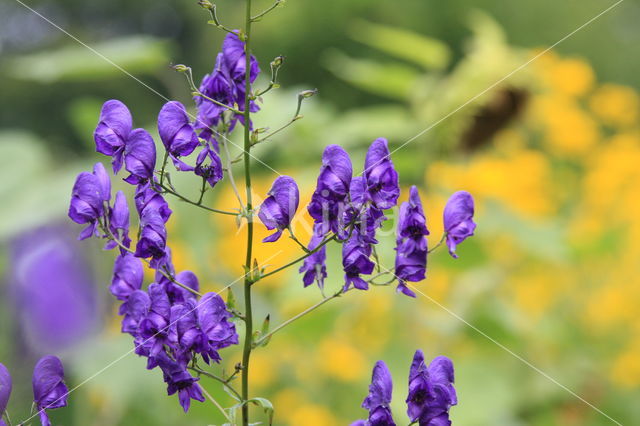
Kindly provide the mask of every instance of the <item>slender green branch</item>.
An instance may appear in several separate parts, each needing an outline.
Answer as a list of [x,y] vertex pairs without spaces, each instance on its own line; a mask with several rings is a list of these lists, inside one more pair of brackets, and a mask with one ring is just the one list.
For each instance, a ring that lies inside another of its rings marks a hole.
[[159,184],[162,186],[164,181],[165,173],[165,171],[169,155],[168,151],[165,150],[161,169],[160,174],[160,180]]
[[209,207],[204,205],[199,202],[194,201],[187,198],[168,186],[166,185],[162,185],[158,184],[158,186],[164,190],[164,192],[168,193],[175,196],[183,201],[203,209],[212,212],[227,215],[237,216],[238,212],[229,211],[221,210]]
[[203,198],[207,188],[206,189],[206,184],[207,182],[205,177],[202,178],[202,183],[201,187],[200,194],[199,198],[197,202],[197,205],[202,205]]
[[[245,265],[244,293],[245,315],[245,330],[242,361],[242,402],[249,401],[249,385],[250,359],[253,343],[253,317],[251,291],[252,279],[249,274],[252,269],[253,223],[250,158],[251,142],[250,125],[251,127],[250,105],[251,81],[250,77],[251,63],[251,26],[252,22],[251,15],[251,0],[246,0],[245,27],[244,39],[245,43],[245,94],[244,117],[244,162],[246,197],[247,227],[247,241]],[[241,409],[243,426],[249,426],[249,404],[243,403]]]
[[439,247],[443,244],[446,239],[448,233],[444,232],[439,242],[427,252],[429,254],[436,250]]
[[260,13],[250,18],[252,22],[256,22],[258,21],[267,14],[276,8],[280,5],[284,3],[284,0],[276,0],[274,4]]
[[282,323],[271,331],[263,336],[254,344],[258,346],[266,340],[271,338],[274,334],[293,322],[315,310],[329,301],[334,299],[351,290],[353,287],[345,291],[341,289],[335,293],[325,298],[301,312]]
[[290,238],[298,244],[305,253],[310,253],[310,250],[301,242],[300,242],[294,234],[292,228],[291,230],[291,226],[290,226],[287,228],[290,235]]
[[200,388],[206,397],[221,411],[224,416],[229,422],[229,424],[232,424],[232,420],[229,415],[223,407],[210,395],[202,385],[200,385]]
[[207,23],[221,29],[229,33],[235,34],[237,33],[233,30],[221,24],[217,16],[217,12],[216,5],[214,4],[210,4],[209,2],[210,7],[206,7],[210,12],[212,19]]
[[196,367],[189,366],[187,368],[197,373],[205,376],[215,380],[223,384],[223,386],[229,390],[239,401],[242,401],[242,398],[240,394],[234,387],[230,385],[228,381],[214,374],[208,372]]
[[227,144],[224,139],[221,143],[225,152],[225,160],[227,172],[229,179],[231,185],[234,193],[239,203],[241,209],[244,208],[244,203],[240,195],[233,176],[232,167],[232,162],[229,149]]

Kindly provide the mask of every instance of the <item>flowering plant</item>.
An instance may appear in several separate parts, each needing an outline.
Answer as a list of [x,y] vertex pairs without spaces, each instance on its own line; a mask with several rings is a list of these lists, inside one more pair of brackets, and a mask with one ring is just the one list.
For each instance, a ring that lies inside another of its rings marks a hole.
[[[429,250],[426,237],[429,233],[418,189],[412,186],[407,201],[402,202],[397,227],[395,268],[385,268],[375,250],[376,234],[401,197],[400,183],[386,138],[377,138],[369,147],[362,172],[355,175],[350,155],[339,145],[329,145],[324,150],[316,187],[307,209],[314,222],[310,243],[305,244],[296,237],[291,222],[299,206],[299,190],[294,177],[278,176],[260,206],[253,202],[251,166],[252,148],[301,118],[301,104],[316,91],[300,92],[295,115],[286,125],[273,131],[254,127],[251,116],[260,110],[262,96],[278,86],[277,76],[284,59],[278,56],[270,63],[271,81],[264,90],[252,87],[261,70],[252,50],[252,26],[284,2],[280,0],[256,15],[252,14],[251,0],[246,0],[246,17],[242,30],[229,29],[218,21],[216,6],[205,0],[199,4],[211,14],[209,23],[227,33],[211,73],[196,86],[191,69],[183,64],[173,67],[185,75],[194,97],[196,113],[192,116],[181,102],[167,101],[158,114],[158,132],[164,151],[159,162],[153,137],[147,130],[133,127],[133,117],[127,106],[115,99],[104,103],[94,135],[96,150],[110,158],[114,175],[126,170],[125,182],[135,187],[133,199],[138,227],[132,236],[129,203],[123,190],[112,196],[110,175],[101,163],[78,176],[72,190],[69,217],[78,224],[86,225],[78,239],[97,238],[106,240],[105,249],[117,249],[110,291],[121,303],[122,332],[132,335],[136,354],[147,359],[147,369],[160,369],[169,395],[177,394],[185,413],[193,400],[202,402],[209,398],[232,425],[239,419],[242,425],[250,425],[250,404],[262,407],[272,423],[275,409],[267,398],[251,395],[249,382],[252,352],[267,345],[275,333],[324,304],[354,290],[367,290],[372,286],[397,285],[397,292],[416,298],[413,284],[425,279],[428,254],[445,242],[454,258],[456,246],[473,234],[475,227],[473,197],[463,190],[452,195],[444,210],[444,233],[439,244]],[[247,227],[243,282],[243,306],[237,306],[232,289],[226,301],[217,293],[201,293],[198,278],[192,271],[176,271],[171,257],[166,224],[172,214],[167,195],[217,215],[236,216],[238,225]],[[427,366],[419,349],[410,368],[407,414],[412,424],[439,426],[449,423],[449,408],[457,403],[453,382],[453,364],[447,357],[437,357]],[[323,293],[323,299],[299,315],[271,329],[268,315],[260,328],[256,327],[251,294],[262,279],[298,265],[305,288],[315,282]],[[51,356],[40,361],[34,374],[34,395],[44,425],[48,423],[44,409],[64,406],[68,392],[62,381],[62,365]],[[369,411],[368,419],[354,422],[359,425],[396,425],[391,412],[392,380],[387,366],[380,360],[375,366],[369,393],[361,406]],[[262,241],[276,244],[285,233],[300,246],[301,255],[293,261],[272,269],[253,256],[255,217],[273,233]],[[331,243],[341,244],[344,285],[334,294],[324,295],[324,280],[331,276],[326,265],[326,246]],[[204,194],[226,180],[236,193],[240,208],[222,210],[205,205]],[[171,163],[177,172],[196,175],[200,190],[199,199],[190,199],[174,186],[169,170]],[[218,381],[236,403],[224,409],[198,382],[202,375]],[[226,347],[241,344],[242,356],[231,375],[215,371]],[[244,138],[241,157],[230,156],[229,135],[241,126]],[[245,194],[242,198],[234,180],[232,164],[243,162]],[[144,265],[154,272],[153,282],[145,286]],[[9,376],[0,369],[0,380]]]

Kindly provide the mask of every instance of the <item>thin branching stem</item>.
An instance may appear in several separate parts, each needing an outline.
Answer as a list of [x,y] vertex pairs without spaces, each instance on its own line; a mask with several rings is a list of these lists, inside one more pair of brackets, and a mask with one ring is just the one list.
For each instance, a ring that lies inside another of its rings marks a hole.
[[182,195],[167,185],[163,183],[161,186],[158,182],[158,186],[165,192],[177,197],[183,201],[203,209],[211,212],[220,214],[236,216],[238,215],[238,212],[228,211],[212,208],[204,205],[199,201],[193,201]]

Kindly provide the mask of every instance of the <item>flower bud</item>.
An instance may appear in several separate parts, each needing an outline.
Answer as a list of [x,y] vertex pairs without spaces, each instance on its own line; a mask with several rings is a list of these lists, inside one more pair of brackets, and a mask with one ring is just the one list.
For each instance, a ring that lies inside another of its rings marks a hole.
[[284,56],[277,56],[270,64],[272,68],[280,67],[284,62],[285,58]]
[[318,89],[314,89],[312,90],[307,90],[300,92],[299,91],[298,97],[301,99],[305,98],[309,98],[317,94],[318,93]]
[[183,64],[175,64],[177,65],[173,65],[171,68],[178,72],[188,72],[190,69],[191,68]]
[[214,6],[210,1],[206,0],[199,0],[198,3],[200,6],[206,9],[211,10],[215,7]]

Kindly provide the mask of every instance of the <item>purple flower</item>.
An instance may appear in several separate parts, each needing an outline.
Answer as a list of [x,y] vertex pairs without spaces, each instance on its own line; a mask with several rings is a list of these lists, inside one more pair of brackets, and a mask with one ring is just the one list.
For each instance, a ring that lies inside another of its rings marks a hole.
[[157,268],[162,261],[166,254],[166,243],[167,233],[164,220],[158,211],[150,209],[145,209],[140,218],[140,236],[136,247],[135,256],[142,258],[152,258],[151,266]]
[[76,223],[89,225],[80,233],[78,238],[82,240],[94,235],[98,236],[98,220],[105,215],[105,208],[111,197],[110,190],[110,181],[105,169],[101,162],[94,165],[93,173],[85,172],[81,172],[77,177],[72,192],[71,200],[68,215]]
[[[130,247],[131,240],[129,237],[129,210],[126,198],[122,191],[118,191],[116,194],[114,204],[110,211],[109,224],[110,231],[115,237],[119,241],[126,247]],[[107,249],[112,249],[118,245],[115,241],[110,240],[105,247]],[[122,247],[121,249],[122,254],[126,252]]]
[[340,228],[340,223],[345,207],[345,200],[348,196],[352,175],[352,165],[348,154],[339,145],[329,145],[324,149],[322,160],[322,165],[319,176],[317,180],[317,185],[308,208],[309,214],[313,217],[316,224],[323,224],[318,230],[324,235],[329,231],[338,232]]
[[339,235],[341,239],[347,239],[353,227],[358,230],[358,236],[363,244],[377,244],[378,242],[375,237],[376,231],[386,219],[382,210],[372,205],[365,205],[370,199],[368,192],[365,179],[361,176],[356,176],[351,181],[349,193],[350,203],[345,211],[343,221],[344,225]]
[[119,300],[126,301],[135,290],[140,290],[143,282],[144,274],[143,267],[141,261],[130,253],[126,252],[116,258],[114,268],[112,282],[110,288],[111,293]]
[[49,355],[40,359],[34,368],[32,383],[33,387],[34,401],[39,413],[41,422],[43,426],[51,426],[46,410],[64,407],[67,405],[68,389],[64,382],[64,370],[61,362],[57,357]]
[[[246,71],[246,64],[245,43],[239,39],[236,34],[229,33],[223,42],[222,49],[223,58],[232,80],[239,83],[244,82]],[[260,71],[256,58],[252,55],[250,59],[250,82],[253,83],[257,77]]]
[[147,182],[147,183],[137,186],[134,198],[137,210],[139,215],[142,216],[145,211],[156,211],[165,223],[167,222],[172,212],[163,196],[156,191],[151,186],[151,182]]
[[470,193],[463,191],[458,191],[450,197],[445,207],[443,215],[444,223],[444,229],[446,233],[446,240],[449,251],[452,257],[457,258],[456,251],[456,247],[468,237],[473,235],[476,225],[473,221],[474,209],[474,200]]
[[387,140],[383,138],[377,138],[371,145],[366,155],[364,175],[366,179],[368,191],[372,201],[373,205],[381,209],[387,209],[396,205],[400,192],[398,175],[390,159]]
[[264,201],[260,208],[258,216],[262,222],[269,230],[276,229],[275,233],[263,239],[262,242],[276,242],[280,237],[284,229],[288,228],[297,210],[299,202],[299,192],[298,187],[294,179],[288,176],[279,176],[274,182],[268,193],[268,197]]
[[[220,296],[215,293],[207,293],[199,301],[197,307],[197,314],[199,327],[207,337],[209,348],[207,355],[216,361],[220,361],[220,357],[217,352],[218,350],[238,343],[238,336],[235,329],[235,325],[229,319],[233,316],[227,309],[226,305]],[[207,360],[203,353],[203,359]]]
[[411,297],[415,297],[415,293],[406,286],[406,281],[415,282],[423,280],[426,274],[427,254],[428,254],[426,236],[430,234],[426,226],[426,220],[417,188],[413,185],[410,190],[410,194],[409,201],[402,203],[398,222],[397,233],[396,259],[395,264],[395,275],[399,281],[398,290]]
[[345,242],[342,249],[343,265],[343,269],[345,273],[345,283],[343,287],[343,291],[347,291],[352,284],[355,288],[363,290],[368,289],[368,283],[359,276],[362,274],[372,274],[375,264],[369,259],[372,252],[372,248],[370,244],[363,244],[357,230],[354,230],[353,234],[350,239]]
[[2,417],[6,409],[10,396],[12,389],[12,381],[9,372],[5,366],[0,362],[0,425],[5,426],[4,422],[2,421]]
[[136,336],[138,331],[139,325],[142,320],[147,314],[150,308],[151,302],[149,296],[145,291],[139,290],[134,290],[120,308],[119,315],[124,315],[121,331]]
[[[177,285],[163,275],[158,273],[156,274],[161,277],[157,278],[157,282],[163,284],[171,303],[183,303],[190,299],[195,299],[195,294]],[[175,275],[175,280],[180,283],[196,291],[199,291],[199,281],[196,275],[190,271],[183,271]]]
[[[305,259],[303,265],[300,267],[299,272],[304,274],[303,278],[304,288],[316,281],[320,289],[323,289],[324,285],[324,280],[327,276],[326,265],[326,245],[323,246]],[[314,231],[309,242],[308,249],[311,251],[315,250],[323,240],[323,236]]]
[[179,160],[179,157],[189,156],[200,143],[194,129],[189,121],[189,117],[184,106],[180,102],[174,101],[170,101],[163,106],[158,116],[158,130],[162,141],[176,168],[183,171],[192,171],[194,168]]
[[104,103],[100,115],[100,120],[94,133],[94,137],[97,151],[101,153],[112,157],[113,172],[116,173],[121,169],[123,161],[125,146],[132,128],[132,117],[127,107],[121,102],[117,100],[110,100]]
[[158,363],[163,373],[164,381],[168,384],[167,391],[168,395],[172,395],[178,392],[179,401],[185,412],[187,412],[190,406],[190,400],[193,399],[202,402],[205,400],[201,389],[197,382],[199,379],[190,375],[184,366],[168,357],[163,351],[158,358]]
[[216,150],[212,145],[213,142],[209,141],[203,149],[201,150],[196,159],[195,174],[202,177],[207,180],[208,184],[213,188],[223,177],[222,162]]
[[451,360],[443,356],[436,357],[427,368],[422,351],[418,350],[414,356],[409,375],[409,390],[406,402],[408,406],[407,413],[412,422],[419,421],[419,425],[430,426],[441,426],[450,425],[449,414],[450,407],[457,404],[457,395],[453,386],[454,378],[454,370]]
[[352,426],[356,425],[373,426],[395,426],[390,407],[390,403],[392,398],[392,378],[387,366],[383,361],[378,361],[374,366],[371,383],[369,387],[369,393],[362,404],[362,407],[369,410],[369,416],[367,421],[360,421],[352,424]]
[[130,134],[126,144],[124,156],[126,170],[130,172],[130,175],[124,179],[127,183],[134,184],[139,184],[144,183],[152,178],[156,162],[156,155],[155,144],[150,134],[145,129],[135,129]]
[[[150,358],[156,358],[160,352],[164,350],[164,345],[169,342],[169,328],[171,313],[171,304],[168,296],[163,286],[157,283],[153,283],[149,286],[148,291],[150,302],[150,306],[146,316],[139,322],[139,337],[141,342],[136,349],[136,353],[147,356]],[[148,368],[155,365],[155,359],[151,359]]]

